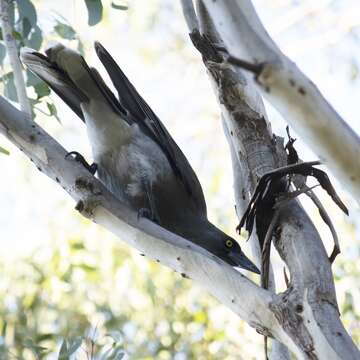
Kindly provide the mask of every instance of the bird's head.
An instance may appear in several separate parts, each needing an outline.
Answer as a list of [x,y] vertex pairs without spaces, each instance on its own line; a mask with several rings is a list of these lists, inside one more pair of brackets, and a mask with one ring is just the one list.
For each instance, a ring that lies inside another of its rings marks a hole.
[[225,255],[224,260],[234,267],[238,267],[260,274],[259,270],[246,256],[242,251],[240,246],[235,240],[228,236],[226,236],[223,241],[223,248],[221,252]]

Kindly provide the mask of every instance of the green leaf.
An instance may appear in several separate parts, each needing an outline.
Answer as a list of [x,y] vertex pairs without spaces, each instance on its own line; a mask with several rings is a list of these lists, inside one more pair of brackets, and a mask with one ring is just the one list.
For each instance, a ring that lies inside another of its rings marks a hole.
[[97,268],[93,266],[83,263],[81,264],[79,264],[78,267],[85,271],[87,273],[92,273],[97,271]]
[[45,333],[43,334],[38,334],[36,337],[36,342],[38,343],[46,340],[50,340],[54,338],[55,336],[55,334],[49,333]]
[[81,345],[83,340],[81,336],[73,338],[68,339],[68,347],[69,355],[73,354]]
[[4,59],[6,55],[6,49],[5,44],[4,46],[1,42],[0,44],[0,66],[4,65],[3,64]]
[[88,11],[88,25],[93,26],[100,22],[102,18],[103,7],[102,4],[101,0],[84,0]]
[[52,116],[54,116],[57,120],[57,121],[61,123],[60,118],[58,116],[57,110],[55,105],[52,103],[47,102],[47,107],[49,111],[49,115]]
[[28,18],[24,18],[22,21],[22,33],[24,38],[27,38],[32,28],[32,26]]
[[26,86],[35,86],[42,82],[42,80],[28,69],[26,69]]
[[83,241],[79,240],[74,240],[70,242],[70,249],[74,251],[84,250],[85,249],[85,245],[84,245]]
[[14,30],[13,29],[12,34],[15,40],[20,41],[22,41],[22,35],[18,32]]
[[69,360],[69,356],[67,354],[68,350],[67,343],[66,339],[64,339],[60,348],[58,359],[65,360]]
[[37,18],[36,9],[32,2],[29,0],[18,0],[16,1],[18,8],[20,20],[21,21],[26,18],[30,23],[32,27],[35,27],[37,22]]
[[113,2],[111,2],[111,7],[117,10],[128,10],[128,5],[122,5],[116,4]]
[[14,83],[14,79],[13,72],[9,72],[2,77],[2,81],[4,82],[5,87],[4,91],[4,95],[11,100],[17,102],[18,100],[16,88]]
[[42,34],[42,30],[37,26],[35,26],[33,30],[32,30],[28,39],[25,39],[24,43],[28,46],[36,50],[39,50],[41,46],[43,39]]
[[111,355],[107,357],[107,360],[121,360],[125,355],[125,353],[121,347],[118,347],[114,348],[112,353]]
[[15,10],[14,3],[15,3],[14,1],[10,1],[9,3],[8,1],[8,8],[9,20],[11,21],[9,21],[12,28],[14,27],[15,21]]
[[41,82],[34,86],[34,89],[37,95],[37,99],[39,99],[50,94],[50,89],[46,83],[45,82]]
[[74,338],[64,339],[61,346],[58,359],[61,360],[70,360],[70,356],[76,352],[81,345],[83,340],[82,341],[82,337],[78,337]]
[[121,341],[122,341],[123,337],[120,331],[110,331],[105,335],[111,338],[115,343],[117,343]]
[[36,345],[32,339],[25,339],[22,344],[25,348],[27,348],[31,350],[37,355],[42,355],[40,354],[44,352],[49,350],[48,349],[44,347]]
[[[7,326],[7,322],[5,321],[4,320],[1,332],[1,335],[4,339],[6,335]],[[2,149],[4,149],[0,147],[0,152],[1,150]]]
[[69,25],[61,22],[57,20],[57,24],[54,28],[55,32],[61,37],[68,40],[74,40],[76,37],[76,33],[74,29]]

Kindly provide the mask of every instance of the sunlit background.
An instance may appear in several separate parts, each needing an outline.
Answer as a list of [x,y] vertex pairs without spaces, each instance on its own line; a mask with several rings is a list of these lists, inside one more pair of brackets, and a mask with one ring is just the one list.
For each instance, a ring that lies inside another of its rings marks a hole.
[[[200,286],[141,256],[107,231],[78,215],[73,201],[60,187],[38,171],[19,150],[1,136],[0,146],[10,151],[10,156],[0,154],[0,272],[0,359],[20,357],[27,359],[43,358],[56,359],[63,339],[75,342],[81,337],[85,339],[75,358],[86,358],[91,353],[98,358],[115,343],[123,349],[131,359],[259,359],[263,357],[263,339],[252,328],[202,290]],[[35,1],[40,27],[44,30],[42,49],[52,41],[61,41],[74,48],[79,48],[79,38],[87,61],[103,72],[93,50],[94,39],[102,42],[164,123],[190,161],[198,176],[205,192],[210,220],[237,239],[250,255],[245,239],[235,234],[237,220],[234,209],[231,166],[227,145],[222,133],[218,106],[199,55],[191,45],[178,1],[170,0],[129,1],[127,11],[114,9],[104,0],[103,20],[93,27],[88,26],[86,8],[83,1],[52,1]],[[279,45],[317,85],[338,112],[359,134],[360,66],[360,4],[358,0],[320,0],[314,1],[258,0],[253,2],[267,29]],[[337,190],[350,209],[350,217],[346,218],[322,192],[318,191],[338,231],[342,252],[333,266],[342,321],[356,343],[360,344],[360,276],[359,207],[339,182],[333,181]],[[45,104],[37,104],[36,118],[66,149],[79,151],[92,161],[84,124],[52,93],[61,122],[42,113],[49,113]],[[320,232],[329,253],[332,247],[331,235],[313,206],[306,201],[308,210]],[[274,133],[285,137],[285,123],[277,112],[269,106],[268,111]],[[76,40],[64,40],[53,30],[57,21],[68,24],[76,31]],[[299,139],[295,144],[303,161],[316,158]],[[276,266],[280,273],[282,266],[279,260]],[[7,63],[0,71],[9,71]]]

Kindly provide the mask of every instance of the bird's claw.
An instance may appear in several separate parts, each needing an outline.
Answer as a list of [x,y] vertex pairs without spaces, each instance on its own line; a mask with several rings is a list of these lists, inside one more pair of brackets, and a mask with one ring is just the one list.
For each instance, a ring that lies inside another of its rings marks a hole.
[[96,173],[97,169],[97,165],[98,164],[94,163],[90,165],[80,153],[76,151],[70,151],[72,152],[67,153],[65,157],[65,159],[71,156],[73,156],[74,160],[80,163],[93,175]]

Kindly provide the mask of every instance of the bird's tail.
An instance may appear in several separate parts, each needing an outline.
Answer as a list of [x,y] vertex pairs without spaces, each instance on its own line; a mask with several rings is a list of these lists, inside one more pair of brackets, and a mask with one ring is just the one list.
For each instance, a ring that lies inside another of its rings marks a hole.
[[89,67],[82,56],[77,52],[66,47],[61,44],[57,44],[46,50],[46,56],[32,49],[27,48],[23,48],[21,52],[21,59],[26,66],[34,73],[49,85],[52,90],[59,95],[62,99],[83,121],[84,117],[80,104],[95,99],[105,100],[108,105],[117,113],[124,114],[125,112],[111,91],[105,84],[98,72],[94,69]]

